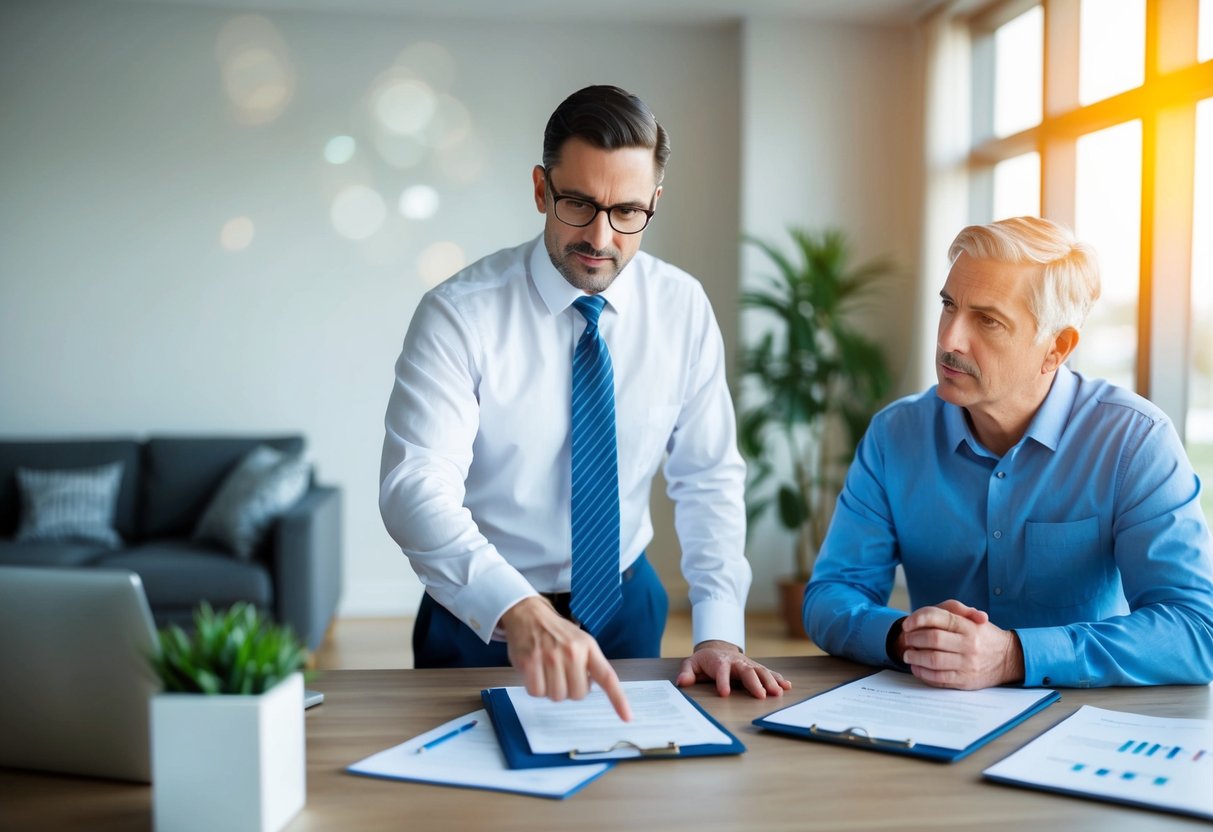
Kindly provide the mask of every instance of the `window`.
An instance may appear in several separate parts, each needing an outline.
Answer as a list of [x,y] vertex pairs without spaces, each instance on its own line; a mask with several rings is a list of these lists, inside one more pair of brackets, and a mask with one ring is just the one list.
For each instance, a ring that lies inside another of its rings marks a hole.
[[1079,103],[1086,105],[1139,86],[1143,83],[1145,63],[1145,0],[1082,0],[1079,30]]
[[1081,136],[1076,141],[1075,233],[1079,238],[1093,245],[1099,254],[1102,293],[1088,320],[1074,363],[1077,368],[1092,376],[1102,377],[1132,390],[1135,386],[1139,305],[1141,194],[1141,121],[1135,120]]
[[1043,35],[1043,11],[1037,6],[998,28],[994,35],[995,62],[994,133],[999,136],[1007,136],[1040,123],[1042,111]]
[[993,166],[993,218],[1000,218],[1040,214],[1040,157],[1038,152],[1031,152],[1000,161]]
[[1073,365],[1087,374],[1105,377],[1147,396],[1172,417],[1206,486],[1206,512],[1213,516],[1213,233],[1213,87],[1213,0],[1006,0],[984,5],[968,20],[972,65],[968,219],[976,223],[1018,214],[1039,214],[1067,224],[1100,251],[1104,293],[1086,325]]

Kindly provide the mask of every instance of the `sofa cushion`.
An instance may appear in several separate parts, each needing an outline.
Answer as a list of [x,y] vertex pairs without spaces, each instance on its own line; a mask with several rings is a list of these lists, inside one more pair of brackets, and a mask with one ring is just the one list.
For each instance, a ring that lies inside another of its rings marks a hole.
[[271,524],[303,496],[309,485],[309,465],[297,455],[286,454],[264,445],[259,445],[242,459],[224,480],[204,512],[193,534],[193,539],[217,543],[238,557],[246,559],[251,557]]
[[239,600],[248,601],[268,610],[273,610],[273,589],[270,575],[266,566],[260,562],[236,560],[223,551],[200,544],[177,540],[157,540],[144,543],[117,553],[108,554],[97,561],[96,566],[128,569],[140,575],[151,608],[192,608],[205,598],[215,609],[227,607]]
[[93,543],[69,542],[20,542],[9,540],[0,540],[0,565],[15,566],[77,567],[91,565],[102,556],[112,552],[108,549]]
[[238,437],[185,438],[173,437],[152,437],[145,443],[142,488],[141,533],[144,538],[186,537],[190,535],[214,493],[230,470],[250,451],[261,443],[283,452],[298,454],[303,452],[304,440],[299,435],[272,438]]
[[8,538],[14,535],[19,524],[20,508],[15,472],[18,467],[45,470],[75,469],[98,466],[114,462],[123,462],[122,483],[118,493],[113,525],[117,532],[129,541],[139,534],[138,513],[140,474],[140,443],[134,439],[111,438],[109,439],[0,441],[0,537]]
[[16,473],[22,515],[15,539],[19,542],[92,542],[108,548],[120,548],[124,542],[113,527],[113,517],[122,476],[123,463],[119,461],[91,468],[62,470],[44,470],[19,467]]

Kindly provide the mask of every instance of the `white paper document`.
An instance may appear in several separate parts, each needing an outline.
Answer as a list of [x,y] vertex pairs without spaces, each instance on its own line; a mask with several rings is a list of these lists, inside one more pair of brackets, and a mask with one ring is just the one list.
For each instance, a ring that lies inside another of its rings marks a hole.
[[982,773],[987,777],[1003,782],[1188,814],[1213,820],[1213,720],[1161,718],[1083,706],[1068,718]]
[[[479,710],[453,720],[398,745],[368,757],[347,767],[348,772],[370,776],[519,793],[552,798],[567,797],[609,769],[611,764],[574,765],[518,770],[510,770],[502,753],[487,712]],[[474,720],[476,724],[469,729],[459,730]]]
[[604,759],[638,756],[641,750],[666,748],[672,742],[681,747],[700,745],[726,745],[734,741],[707,718],[668,680],[622,682],[632,710],[632,721],[625,722],[619,718],[603,691],[595,685],[585,699],[556,702],[528,695],[523,687],[506,688],[533,754],[577,752],[581,758],[601,751]]
[[838,734],[859,736],[908,746],[925,745],[957,750],[965,749],[1019,716],[1050,692],[1037,689],[991,688],[977,691],[954,690],[931,687],[910,674],[886,670],[835,688],[767,716],[764,722]]

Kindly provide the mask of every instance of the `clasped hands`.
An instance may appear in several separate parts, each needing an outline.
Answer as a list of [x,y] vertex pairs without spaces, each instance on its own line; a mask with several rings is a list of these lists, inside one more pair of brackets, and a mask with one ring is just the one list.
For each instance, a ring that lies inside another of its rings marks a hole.
[[[505,631],[511,664],[521,672],[528,693],[557,701],[585,698],[591,682],[599,684],[621,719],[631,721],[631,709],[617,675],[592,636],[558,614],[546,599],[533,596],[518,602],[502,616],[501,624]],[[743,654],[737,646],[721,641],[706,641],[696,646],[694,654],[683,662],[675,683],[683,688],[702,680],[714,680],[721,697],[731,693],[731,681],[735,679],[755,697],[778,696],[791,687],[789,681]]]
[[1002,629],[991,623],[987,613],[954,600],[947,600],[935,606],[921,607],[902,620],[893,658],[904,660],[916,677],[933,686],[972,690],[1023,681],[1024,663],[1021,644],[1014,631]]

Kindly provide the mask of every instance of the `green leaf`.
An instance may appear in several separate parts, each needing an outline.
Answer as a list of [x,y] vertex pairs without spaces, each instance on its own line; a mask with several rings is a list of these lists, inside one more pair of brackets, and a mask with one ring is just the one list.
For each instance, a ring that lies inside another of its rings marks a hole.
[[307,651],[289,629],[275,624],[251,604],[241,601],[222,613],[217,613],[204,601],[195,611],[193,632],[189,634],[175,625],[158,631],[159,653],[148,658],[149,662],[163,682],[165,690],[209,694],[259,694],[269,689],[306,664]]
[[798,529],[807,519],[809,515],[805,499],[800,491],[790,486],[785,485],[780,488],[778,494],[779,514],[782,525],[791,530]]

